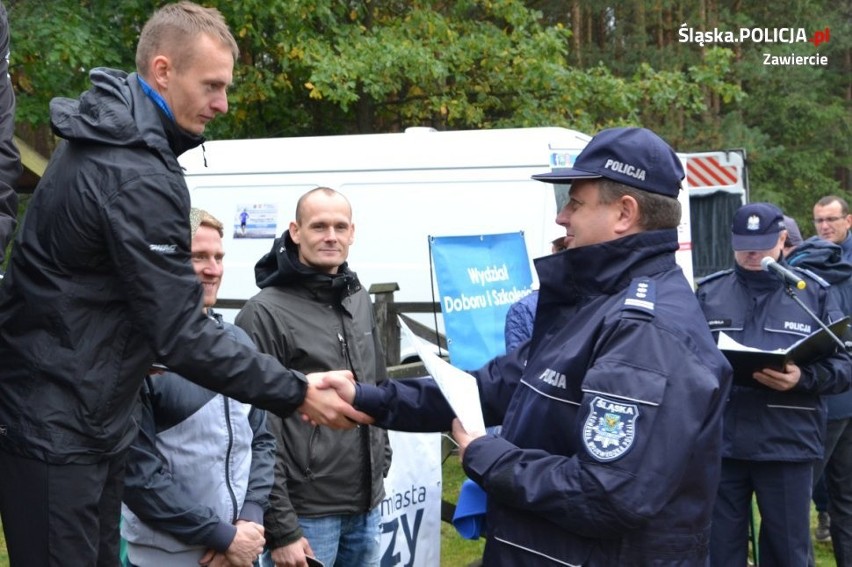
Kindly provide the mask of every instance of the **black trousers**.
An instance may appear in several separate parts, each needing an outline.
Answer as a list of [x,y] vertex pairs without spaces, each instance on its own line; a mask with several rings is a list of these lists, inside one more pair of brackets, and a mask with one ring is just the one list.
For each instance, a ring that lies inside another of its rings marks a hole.
[[120,539],[119,525],[124,476],[125,452],[92,464],[52,464],[0,451],[0,517],[3,525],[11,567],[55,567],[72,565],[82,567],[114,567],[118,564]]

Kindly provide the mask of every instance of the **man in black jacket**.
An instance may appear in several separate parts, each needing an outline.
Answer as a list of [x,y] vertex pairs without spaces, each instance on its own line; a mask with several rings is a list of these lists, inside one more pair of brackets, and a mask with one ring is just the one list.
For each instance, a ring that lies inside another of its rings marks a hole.
[[22,171],[19,152],[14,143],[14,129],[15,97],[9,75],[10,35],[6,7],[0,2],[0,280],[2,276],[2,266],[6,247],[11,239],[16,223],[18,198],[15,189],[15,185]]
[[[238,53],[236,43],[220,13],[186,1],[160,8],[143,28],[137,48],[137,74],[102,68],[91,71],[92,88],[76,100],[57,98],[51,102],[51,127],[62,138],[29,205],[26,221],[14,244],[11,263],[0,293],[0,510],[12,566],[115,565],[119,547],[118,524],[126,450],[136,434],[131,415],[141,383],[152,363],[159,362],[193,382],[283,416],[298,410],[320,423],[330,424],[331,409],[346,411],[349,406],[315,387],[322,375],[308,376],[286,369],[279,362],[233,340],[201,311],[202,291],[190,264],[189,196],[177,155],[200,144],[206,123],[227,110],[227,95]],[[344,428],[348,420],[339,417],[333,423]]]

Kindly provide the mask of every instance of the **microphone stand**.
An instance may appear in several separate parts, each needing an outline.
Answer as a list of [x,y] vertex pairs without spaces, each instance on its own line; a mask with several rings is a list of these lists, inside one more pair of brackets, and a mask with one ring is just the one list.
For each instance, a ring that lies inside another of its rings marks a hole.
[[839,338],[833,331],[802,302],[794,292],[791,284],[785,284],[785,292],[815,321],[816,321],[823,330],[827,332],[834,341],[840,347],[841,351],[849,351],[852,344],[846,343]]

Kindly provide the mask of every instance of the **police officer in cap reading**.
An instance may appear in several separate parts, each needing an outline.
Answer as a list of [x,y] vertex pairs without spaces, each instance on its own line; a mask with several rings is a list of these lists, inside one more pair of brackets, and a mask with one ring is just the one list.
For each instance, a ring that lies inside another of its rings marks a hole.
[[[745,565],[748,553],[748,530],[752,498],[755,494],[761,518],[758,551],[761,566],[804,566],[808,560],[810,499],[813,463],[822,457],[826,410],[822,395],[848,390],[852,374],[849,354],[835,351],[810,364],[788,364],[781,370],[765,368],[739,378],[735,367],[735,381],[725,410],[723,447],[722,476],[713,515],[710,559],[713,566]],[[782,252],[787,233],[782,212],[770,203],[752,203],[739,208],[733,217],[732,240],[736,264],[733,269],[711,275],[699,283],[697,295],[713,333],[723,332],[738,343],[764,350],[785,349],[821,327],[789,294],[787,288],[826,324],[844,316],[825,283],[796,268],[788,268],[805,283],[803,290],[763,268],[769,258],[784,266]]]
[[452,427],[466,473],[488,494],[484,566],[553,565],[706,565],[712,504],[719,477],[721,421],[731,368],[714,343],[691,286],[675,262],[681,211],[677,198],[684,173],[677,155],[659,136],[643,128],[615,128],[597,134],[578,157],[573,167],[533,176],[547,183],[570,184],[569,201],[555,220],[566,229],[567,250],[535,260],[541,286],[532,338],[510,353],[494,359],[473,374],[478,383],[486,425],[503,423],[502,436],[463,430],[432,379],[390,381],[374,386],[329,379],[340,395],[374,418],[377,424],[393,429],[442,431]]

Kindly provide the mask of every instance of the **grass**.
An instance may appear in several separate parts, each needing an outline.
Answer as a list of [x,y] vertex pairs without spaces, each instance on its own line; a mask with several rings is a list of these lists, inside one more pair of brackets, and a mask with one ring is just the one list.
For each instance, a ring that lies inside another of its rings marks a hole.
[[[451,525],[441,522],[441,567],[466,567],[481,558],[485,540],[465,540],[459,536]],[[446,460],[443,467],[443,498],[448,501],[455,502],[457,498],[459,489],[465,477],[456,455],[450,455]],[[826,543],[815,542],[815,555],[816,567],[835,567],[835,563],[830,542]],[[0,567],[9,567],[9,562],[6,550],[4,533],[0,529]],[[812,511],[811,519],[812,529],[816,526],[816,512]]]
[[[477,540],[469,540],[462,538],[451,524],[442,521],[441,526],[441,567],[466,567],[481,558],[483,552],[485,540],[481,538]],[[456,454],[451,454],[445,461],[442,468],[442,485],[443,499],[449,502],[455,503],[462,483],[466,478]]]
[[[831,542],[814,542],[815,563],[816,567],[834,567],[836,564],[833,553]],[[814,510],[812,514],[812,527],[811,534],[816,526],[816,514]]]

